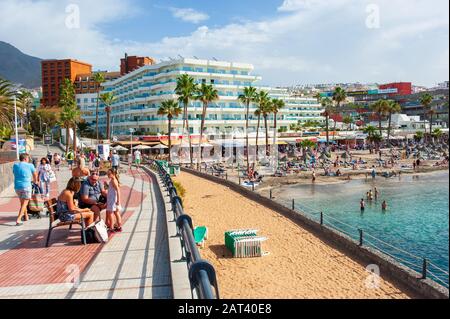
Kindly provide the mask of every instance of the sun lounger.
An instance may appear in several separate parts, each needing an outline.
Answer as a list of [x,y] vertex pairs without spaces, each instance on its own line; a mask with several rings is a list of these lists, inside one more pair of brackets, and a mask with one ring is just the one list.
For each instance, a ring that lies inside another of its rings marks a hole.
[[199,226],[201,227],[196,227],[194,230],[194,237],[197,245],[199,245],[203,248],[205,244],[205,242],[208,238],[208,228],[205,226]]

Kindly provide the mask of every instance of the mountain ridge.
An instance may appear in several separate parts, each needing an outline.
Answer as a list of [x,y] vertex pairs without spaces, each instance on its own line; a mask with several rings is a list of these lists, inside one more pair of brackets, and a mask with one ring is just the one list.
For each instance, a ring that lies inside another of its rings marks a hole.
[[3,78],[15,84],[20,84],[24,87],[30,89],[41,87],[41,63],[42,59],[28,55],[24,53],[14,46],[6,42],[0,40],[0,78]]

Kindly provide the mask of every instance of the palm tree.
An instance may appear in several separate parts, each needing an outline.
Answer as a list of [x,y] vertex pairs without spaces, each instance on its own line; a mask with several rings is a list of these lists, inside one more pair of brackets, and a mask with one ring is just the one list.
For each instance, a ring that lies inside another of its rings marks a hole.
[[[347,94],[345,90],[340,87],[336,87],[333,93],[332,98],[336,105],[336,112],[339,112],[340,107],[342,102],[345,102],[347,98]],[[336,119],[334,122],[334,131],[336,131],[336,127],[337,121]]]
[[414,134],[414,139],[417,141],[419,141],[423,139],[424,137],[424,133],[421,131],[417,131],[415,135]]
[[172,119],[178,117],[182,112],[182,110],[177,102],[172,100],[166,100],[161,103],[161,106],[158,111],[157,114],[162,116],[166,115],[168,119],[168,127],[169,149],[169,164],[171,161],[171,136],[172,126],[171,128]]
[[259,137],[259,133],[260,121],[262,114],[263,116],[263,111],[270,99],[268,93],[265,91],[260,91],[256,94],[255,101],[258,104],[257,109],[254,114],[258,117],[257,131],[256,138],[256,147],[257,161],[258,159],[259,147],[258,143]]
[[97,142],[99,139],[99,129],[98,122],[99,106],[100,98],[101,84],[105,82],[105,77],[103,73],[99,72],[98,72],[94,74],[93,79],[96,83],[97,87],[97,97],[96,102],[97,100],[96,109],[96,136]]
[[443,134],[443,131],[439,128],[437,128],[433,130],[432,135],[433,137],[438,139],[439,140],[440,140]]
[[77,106],[75,96],[75,89],[70,79],[65,79],[63,83],[60,88],[60,96],[59,103],[61,108],[62,106],[62,111],[60,115],[60,119],[63,127],[65,127],[67,135],[66,138],[66,153],[68,152],[70,140],[70,128],[74,129],[73,130],[73,150],[75,153],[77,149],[76,140],[76,131],[77,123],[80,118],[80,112]]
[[203,83],[198,90],[197,95],[194,99],[201,101],[203,105],[202,112],[201,120],[200,135],[198,155],[198,159],[197,168],[199,171],[202,158],[201,145],[202,143],[203,135],[208,104],[218,99],[218,91],[211,85],[207,85]]
[[427,112],[428,116],[429,116],[430,124],[430,137],[432,136],[433,130],[433,116],[437,113],[436,110],[431,107],[430,107]]
[[285,107],[285,103],[283,100],[277,99],[273,99],[271,105],[272,103],[272,112],[274,115],[274,132],[273,143],[274,147],[277,147],[276,143],[277,131],[277,116],[280,110],[284,108]]
[[392,100],[390,101],[389,101],[387,105],[388,121],[388,129],[387,136],[389,146],[390,144],[390,136],[391,130],[392,114],[396,114],[400,112],[401,112],[401,108],[400,104]]
[[[257,154],[259,149],[258,145],[259,131],[260,122],[260,118],[266,114],[266,116],[270,113],[270,110],[268,106],[271,100],[270,99],[268,92],[264,91],[259,91],[256,96],[255,100],[258,105],[255,115],[258,116],[258,123],[256,139],[256,144]],[[267,143],[268,145],[267,129],[266,131],[266,154],[267,152]],[[267,118],[266,118],[266,122],[267,122]]]
[[375,142],[376,139],[375,136],[378,135],[376,127],[369,125],[363,129],[363,133],[367,134],[368,136],[368,141],[372,143]]
[[[79,113],[77,109],[69,106],[64,106],[60,114],[60,126],[66,129],[66,152],[67,154],[69,150],[70,138],[70,129],[76,127],[76,125],[74,125],[79,117]],[[74,141],[73,150],[76,151],[76,141],[75,136],[77,135],[74,135]],[[74,134],[76,133],[75,131]]]
[[268,117],[272,112],[272,100],[269,98],[263,106],[261,110],[261,113],[263,117],[264,121],[265,128],[265,132],[266,156],[270,156],[269,139],[268,121]]
[[320,103],[324,109],[323,117],[324,115],[325,117],[326,132],[327,148],[329,145],[329,121],[330,115],[334,113],[334,109],[332,100],[330,98],[326,97],[327,98],[322,98],[320,101]]
[[105,105],[105,111],[107,116],[106,123],[107,121],[106,135],[106,139],[110,141],[111,136],[110,127],[110,120],[111,106],[117,99],[112,92],[106,92],[108,93],[101,94],[100,99]]
[[379,133],[382,137],[382,117],[387,114],[389,103],[387,100],[379,100],[377,101],[371,105],[372,110],[376,113],[377,113],[379,122]]
[[347,125],[347,130],[350,130],[350,125],[354,122],[352,117],[350,115],[346,115],[343,119],[343,123]]
[[249,116],[250,104],[254,102],[256,99],[256,88],[252,87],[245,87],[243,93],[244,94],[239,95],[239,100],[246,105],[246,130],[245,135],[246,135],[247,165],[247,171],[248,173],[250,167],[249,156],[249,138],[248,134],[249,122]]
[[12,123],[14,115],[14,109],[13,98],[14,94],[12,90],[12,84],[8,81],[0,78],[0,125],[12,127]]
[[198,89],[197,85],[194,78],[193,78],[187,74],[183,74],[177,78],[177,83],[176,87],[175,92],[179,97],[179,101],[183,103],[184,111],[183,134],[186,127],[188,134],[190,154],[190,161],[191,167],[193,164],[192,141],[191,142],[190,131],[188,117],[188,111],[189,101],[195,98],[195,95]]
[[426,115],[429,108],[433,101],[433,97],[432,95],[428,93],[424,93],[420,98],[420,102],[423,108],[424,127],[424,131],[426,134],[426,124],[425,126]]
[[30,115],[34,99],[33,95],[29,92],[28,91],[24,91],[19,93],[18,98],[18,105],[23,113],[24,117],[25,117],[27,126],[29,127],[30,121]]

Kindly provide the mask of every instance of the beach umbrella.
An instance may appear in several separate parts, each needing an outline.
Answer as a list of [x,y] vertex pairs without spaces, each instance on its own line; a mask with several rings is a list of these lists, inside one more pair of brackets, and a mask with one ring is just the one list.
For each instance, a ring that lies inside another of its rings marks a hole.
[[160,150],[164,149],[168,149],[168,146],[167,146],[160,144],[158,145],[157,145],[153,147],[150,148],[153,149]]
[[113,147],[113,150],[120,151],[128,151],[128,149],[120,145]]
[[152,149],[152,147],[144,145],[140,145],[133,148],[136,150],[147,150]]

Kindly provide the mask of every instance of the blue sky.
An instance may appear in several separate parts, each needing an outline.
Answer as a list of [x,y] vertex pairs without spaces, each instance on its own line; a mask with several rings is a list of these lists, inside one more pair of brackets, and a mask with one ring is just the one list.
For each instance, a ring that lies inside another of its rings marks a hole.
[[[234,0],[222,1],[200,0],[186,0],[158,1],[132,0],[131,2],[138,8],[133,15],[122,20],[100,25],[100,29],[114,38],[120,38],[135,41],[157,41],[166,36],[181,36],[188,35],[196,30],[199,25],[204,24],[215,28],[222,27],[230,23],[249,20],[257,18],[262,19],[275,16],[280,2],[279,0]],[[173,16],[173,12],[170,8],[190,8],[202,13],[206,14],[208,18],[197,23],[182,20]]]
[[273,85],[288,85],[318,83],[357,82],[384,83],[394,81],[411,81],[417,85],[433,86],[449,78],[449,0],[210,0],[0,0],[2,15],[0,22],[0,40],[11,43],[26,53],[43,58],[74,58],[94,64],[94,69],[118,70],[119,58],[126,52],[131,55],[150,56],[158,60],[181,55],[187,57],[195,56],[207,59],[214,57],[221,60],[251,63],[255,68],[254,73],[263,76],[263,83]]

